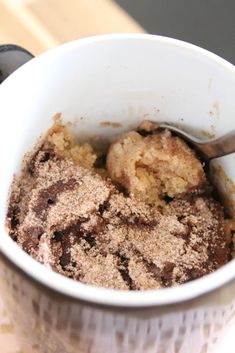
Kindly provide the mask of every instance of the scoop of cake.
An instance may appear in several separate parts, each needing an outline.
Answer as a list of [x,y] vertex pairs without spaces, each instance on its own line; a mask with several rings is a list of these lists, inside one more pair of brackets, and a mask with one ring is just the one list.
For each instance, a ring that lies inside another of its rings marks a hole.
[[156,132],[150,135],[142,136],[137,132],[132,131],[125,134],[119,138],[111,145],[107,158],[107,169],[112,180],[125,188],[131,194],[135,197],[150,204],[157,204],[162,205],[165,196],[172,198],[181,196],[190,193],[198,194],[206,187],[206,177],[202,165],[192,150],[187,146],[185,142],[176,136],[172,136],[170,132],[166,130],[161,132]]

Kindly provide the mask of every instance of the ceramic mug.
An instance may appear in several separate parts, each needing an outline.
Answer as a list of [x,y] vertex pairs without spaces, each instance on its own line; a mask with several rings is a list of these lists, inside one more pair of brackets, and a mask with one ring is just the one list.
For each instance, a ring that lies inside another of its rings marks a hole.
[[[7,78],[0,86],[0,113],[2,125],[0,131],[0,158],[1,172],[0,195],[1,202],[0,217],[1,221],[0,256],[1,292],[12,316],[27,353],[67,353],[195,353],[210,352],[235,317],[235,259],[212,274],[177,287],[146,291],[119,291],[94,287],[77,282],[53,272],[35,261],[20,249],[6,233],[5,224],[9,188],[14,174],[19,172],[22,158],[25,152],[32,148],[37,138],[51,126],[54,114],[61,111],[64,122],[70,121],[77,136],[82,140],[98,135],[110,139],[118,133],[135,127],[144,119],[176,123],[203,137],[204,130],[218,136],[235,128],[234,115],[235,67],[210,52],[178,40],[144,34],[119,34],[86,38],[66,44],[51,50],[31,60]],[[235,154],[214,161],[222,168],[231,182],[235,182]],[[120,127],[114,129],[110,126],[101,126],[103,121],[118,122]],[[223,181],[224,189],[234,201],[234,191]]]

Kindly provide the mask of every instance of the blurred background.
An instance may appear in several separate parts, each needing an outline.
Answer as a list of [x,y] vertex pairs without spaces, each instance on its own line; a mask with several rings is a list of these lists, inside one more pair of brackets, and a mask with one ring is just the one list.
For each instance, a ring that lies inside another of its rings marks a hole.
[[109,0],[0,0],[0,44],[11,43],[21,45],[36,55],[61,43],[89,35],[118,32],[148,32],[177,38],[188,41],[208,49],[220,55],[235,64],[235,27],[234,23],[235,13],[235,0],[119,0],[115,1]]
[[235,64],[235,0],[118,0],[118,3],[122,6],[135,18],[143,25],[147,32],[173,37],[193,43],[209,50],[225,58],[229,61]]

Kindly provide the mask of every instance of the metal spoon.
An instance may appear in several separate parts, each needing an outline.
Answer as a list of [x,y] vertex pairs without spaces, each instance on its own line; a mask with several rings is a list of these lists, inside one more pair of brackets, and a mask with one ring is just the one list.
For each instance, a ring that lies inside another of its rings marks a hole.
[[221,157],[235,152],[235,130],[232,131],[218,138],[213,139],[205,141],[203,141],[187,133],[180,129],[170,125],[166,124],[158,124],[157,129],[167,129],[182,138],[186,141],[196,150],[201,154],[204,159],[209,160],[215,158]]

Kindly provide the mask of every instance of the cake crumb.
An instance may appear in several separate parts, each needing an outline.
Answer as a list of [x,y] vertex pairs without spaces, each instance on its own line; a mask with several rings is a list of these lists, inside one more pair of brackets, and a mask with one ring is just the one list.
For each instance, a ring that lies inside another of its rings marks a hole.
[[159,132],[157,131],[150,135],[142,136],[137,132],[133,131],[123,135],[111,145],[107,157],[107,168],[112,180],[125,188],[128,192],[141,200],[150,204],[164,205],[164,198],[168,197],[172,198],[176,197],[180,197],[186,194],[198,194],[203,192],[208,185],[204,171],[201,163],[194,153],[186,144],[182,139],[171,135],[170,131],[167,130]]

